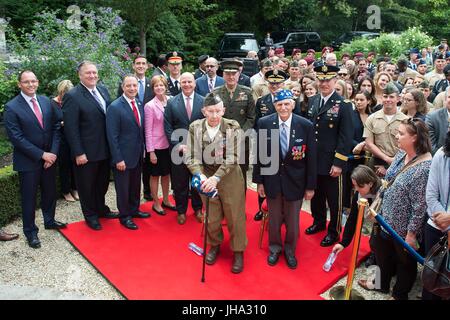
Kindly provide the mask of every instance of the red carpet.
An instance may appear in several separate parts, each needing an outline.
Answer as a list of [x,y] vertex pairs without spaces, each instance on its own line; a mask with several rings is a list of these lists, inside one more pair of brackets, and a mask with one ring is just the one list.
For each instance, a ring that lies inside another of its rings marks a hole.
[[[228,233],[224,225],[225,238],[219,258],[214,266],[206,266],[206,283],[201,283],[202,258],[187,248],[190,241],[202,247],[201,226],[195,219],[192,212],[188,212],[187,224],[181,226],[176,223],[176,213],[170,210],[166,216],[160,216],[155,213],[148,219],[133,219],[140,228],[136,231],[130,231],[121,226],[117,220],[102,220],[103,230],[98,232],[89,229],[83,221],[71,224],[62,233],[101,274],[106,278],[128,299],[184,300],[288,300],[321,299],[320,294],[328,289],[346,274],[352,246],[341,252],[329,273],[323,271],[322,266],[326,260],[331,248],[322,248],[319,244],[325,234],[324,232],[311,236],[305,236],[304,231],[313,221],[309,214],[302,212],[300,237],[297,249],[298,266],[297,270],[288,269],[283,255],[275,267],[268,266],[266,262],[268,251],[268,236],[266,231],[262,250],[258,248],[260,222],[253,221],[253,215],[256,211],[257,201],[256,193],[249,190],[247,194],[247,232],[249,243],[244,255],[244,270],[240,275],[231,274],[232,254],[229,248]],[[362,238],[359,258],[366,256],[369,250],[367,237]],[[142,211],[151,212],[151,202],[141,205]]]

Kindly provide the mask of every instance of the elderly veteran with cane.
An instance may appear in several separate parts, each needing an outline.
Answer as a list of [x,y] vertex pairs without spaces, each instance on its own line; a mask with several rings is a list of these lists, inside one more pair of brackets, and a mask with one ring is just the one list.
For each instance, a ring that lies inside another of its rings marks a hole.
[[[246,232],[244,177],[238,163],[238,148],[240,127],[237,121],[223,118],[225,111],[223,102],[217,93],[211,93],[206,96],[202,110],[205,119],[198,120],[192,123],[189,128],[188,149],[185,155],[185,161],[186,165],[193,175],[200,175],[203,182],[201,188],[205,194],[217,189],[219,195],[208,200],[209,204],[207,231],[207,242],[211,246],[206,258],[206,264],[213,265],[216,261],[220,251],[220,246],[224,238],[221,222],[225,216],[230,236],[230,246],[234,256],[231,272],[236,274],[243,271],[243,254],[248,242]],[[202,201],[206,203],[206,196],[202,194]]]

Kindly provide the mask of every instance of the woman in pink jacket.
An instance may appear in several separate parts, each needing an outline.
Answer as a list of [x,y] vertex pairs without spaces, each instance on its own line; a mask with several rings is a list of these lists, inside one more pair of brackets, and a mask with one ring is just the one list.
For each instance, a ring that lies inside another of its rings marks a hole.
[[[166,106],[168,98],[165,93],[168,89],[167,79],[163,76],[154,76],[151,81],[151,84],[155,97],[145,105],[144,109],[145,119],[145,130],[146,146],[147,150],[150,154],[150,160],[152,164],[151,169],[151,174],[150,183],[152,195],[154,202],[152,210],[161,215],[166,215],[163,207],[172,210],[176,209],[174,205],[168,199],[169,192],[170,170],[170,158],[169,143],[164,131],[164,110]],[[163,197],[162,203],[159,202],[158,193],[159,179],[161,176],[161,181]]]

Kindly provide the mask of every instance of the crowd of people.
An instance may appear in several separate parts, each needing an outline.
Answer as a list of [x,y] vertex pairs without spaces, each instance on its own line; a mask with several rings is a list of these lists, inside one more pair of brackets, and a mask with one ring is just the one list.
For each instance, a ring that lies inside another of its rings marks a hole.
[[[189,199],[198,223],[205,221],[204,205],[208,193],[217,190],[219,194],[209,200],[207,241],[210,246],[205,262],[211,265],[216,262],[224,238],[221,221],[226,218],[234,257],[231,271],[238,274],[244,270],[244,252],[247,246],[245,205],[246,175],[253,163],[253,182],[257,184],[259,208],[253,220],[262,220],[261,207],[266,198],[269,214],[269,252],[266,263],[274,267],[283,252],[289,269],[297,268],[296,248],[299,236],[299,213],[303,200],[311,200],[311,211],[315,222],[305,230],[306,236],[326,231],[319,245],[339,251],[349,245],[354,234],[358,197],[373,199],[381,191],[383,199],[380,214],[411,247],[425,254],[450,230],[449,196],[450,116],[450,52],[445,40],[437,48],[409,49],[409,59],[400,58],[396,61],[376,53],[342,54],[340,62],[330,46],[323,48],[320,59],[311,48],[304,54],[296,48],[288,59],[282,48],[268,49],[268,57],[259,62],[260,72],[250,77],[244,74],[242,60],[237,58],[221,61],[203,54],[198,60],[199,66],[195,73],[183,72],[184,53],[174,51],[160,56],[150,77],[148,59],[139,55],[132,63],[133,72],[123,78],[115,100],[101,83],[95,62],[83,61],[78,66],[79,83],[75,85],[67,80],[61,82],[54,100],[38,94],[39,78],[32,70],[23,70],[17,79],[21,93],[7,103],[5,109],[5,128],[14,147],[14,170],[19,172],[22,207],[23,231],[30,247],[38,249],[41,245],[35,220],[37,187],[41,189],[41,205],[46,230],[66,228],[66,224],[55,219],[56,195],[56,168],[58,164],[62,195],[66,201],[79,201],[87,227],[97,231],[102,229],[101,218],[117,219],[128,230],[140,229],[135,218],[148,218],[151,213],[139,212],[142,187],[145,200],[153,201],[152,212],[164,216],[170,210],[176,212],[177,224],[186,224]],[[392,276],[398,277],[392,292],[393,299],[407,299],[416,278],[417,264],[383,228],[374,224],[371,242],[374,260],[381,270],[381,291],[388,293]],[[119,212],[114,212],[104,203],[112,169]],[[258,150],[254,163],[250,159],[252,138],[248,132],[256,133]],[[192,175],[199,175],[202,180],[200,192],[191,186]],[[242,156],[236,149],[228,150],[235,138],[242,142]],[[0,231],[0,240],[12,240],[19,236]],[[364,279],[358,283],[367,290],[374,288]],[[439,298],[424,290],[423,299]],[[283,223],[286,227],[285,239],[280,235]],[[249,58],[259,59],[255,52],[249,52]],[[343,232],[343,215],[349,215]],[[173,189],[174,203],[168,197]],[[163,198],[158,200],[160,184]]]

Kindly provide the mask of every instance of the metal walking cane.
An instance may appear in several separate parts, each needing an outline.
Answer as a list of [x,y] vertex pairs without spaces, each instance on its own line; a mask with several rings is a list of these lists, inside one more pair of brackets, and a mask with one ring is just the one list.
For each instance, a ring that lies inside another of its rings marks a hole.
[[204,233],[204,237],[203,254],[202,271],[202,275],[201,282],[205,282],[205,271],[206,259],[207,239],[207,230],[209,214],[209,203],[210,199],[207,195],[206,200],[206,211],[204,217],[204,224],[203,222],[205,232]]

